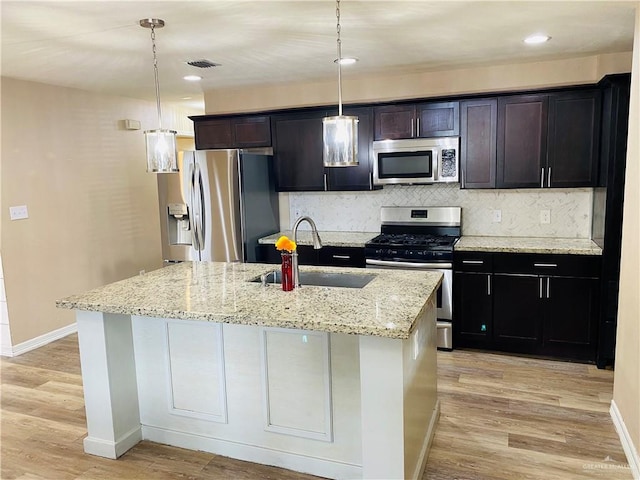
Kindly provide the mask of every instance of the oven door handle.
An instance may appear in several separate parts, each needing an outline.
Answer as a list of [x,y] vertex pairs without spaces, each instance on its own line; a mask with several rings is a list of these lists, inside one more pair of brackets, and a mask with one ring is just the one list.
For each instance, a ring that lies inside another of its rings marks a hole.
[[376,266],[384,266],[400,268],[415,269],[452,269],[452,263],[428,263],[408,262],[404,262],[390,261],[370,259],[366,259],[366,264]]

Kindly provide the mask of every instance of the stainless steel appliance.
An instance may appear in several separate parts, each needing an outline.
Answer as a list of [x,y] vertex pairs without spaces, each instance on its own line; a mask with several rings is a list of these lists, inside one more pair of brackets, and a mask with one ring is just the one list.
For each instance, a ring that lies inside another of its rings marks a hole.
[[192,260],[257,262],[256,247],[258,238],[279,232],[279,210],[270,150],[249,151],[245,150],[203,150],[183,152],[178,161],[180,174],[158,174],[158,188],[163,257],[166,262]]
[[438,349],[452,350],[452,283],[453,251],[454,245],[461,235],[461,207],[381,207],[381,234],[365,244],[365,256],[367,268],[390,268],[428,270],[437,271],[443,274],[442,284],[437,294]]
[[459,181],[459,137],[443,137],[439,138],[425,138],[373,141],[373,181],[374,185],[405,184],[426,184]]

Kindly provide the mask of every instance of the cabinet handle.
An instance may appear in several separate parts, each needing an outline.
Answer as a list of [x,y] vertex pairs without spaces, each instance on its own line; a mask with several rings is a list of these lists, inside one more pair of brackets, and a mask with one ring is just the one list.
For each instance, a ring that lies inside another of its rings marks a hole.
[[540,267],[551,268],[555,268],[559,265],[552,263],[534,263],[534,267]]
[[465,171],[463,168],[460,172],[461,184],[461,188],[464,189],[465,187],[465,182],[464,175]]
[[351,258],[350,255],[338,255],[334,254],[333,256],[332,254],[332,258],[337,259],[349,260]]
[[420,137],[420,120],[419,116],[416,120],[416,136],[419,137]]
[[414,134],[414,120],[412,117],[411,122],[411,135],[412,137],[416,136]]
[[328,189],[327,179],[327,175],[325,172],[323,175],[324,191],[327,191]]
[[542,299],[543,297],[543,281],[542,277],[539,277],[539,298]]
[[483,265],[484,264],[483,260],[462,260],[462,263],[465,264]]
[[487,295],[490,296],[491,296],[491,275],[489,274],[487,274]]
[[373,190],[373,172],[370,172],[369,177],[369,189],[372,190]]
[[541,174],[540,187],[543,188],[544,188],[544,167],[542,167],[541,170]]
[[546,293],[546,298],[549,299],[550,297],[550,278],[548,277],[546,278],[547,282]]
[[551,167],[548,167],[547,178],[547,188],[550,188],[551,186],[551,171],[552,171]]

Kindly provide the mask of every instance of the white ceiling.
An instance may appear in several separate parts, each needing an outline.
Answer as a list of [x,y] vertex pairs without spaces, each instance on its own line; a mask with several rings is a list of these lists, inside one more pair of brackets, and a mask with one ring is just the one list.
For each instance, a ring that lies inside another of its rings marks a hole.
[[[336,75],[336,14],[334,0],[305,0],[287,1],[265,0],[153,1],[51,1],[1,0],[2,75],[17,78],[143,99],[155,99],[150,31],[139,26],[139,19],[151,17],[164,19],[166,27],[156,30],[156,39],[162,101],[202,105],[203,90],[232,86],[325,79]],[[343,56],[355,56],[361,60],[353,66],[342,68],[345,76],[394,71],[421,71],[487,64],[541,60],[632,51],[635,2],[627,1],[511,1],[507,2],[402,0],[341,0],[341,13]],[[547,32],[553,39],[545,45],[527,46],[521,40],[533,32]],[[205,70],[186,65],[187,60],[208,59],[222,66]],[[203,81],[195,84],[184,81],[182,76],[193,73],[203,75]]]

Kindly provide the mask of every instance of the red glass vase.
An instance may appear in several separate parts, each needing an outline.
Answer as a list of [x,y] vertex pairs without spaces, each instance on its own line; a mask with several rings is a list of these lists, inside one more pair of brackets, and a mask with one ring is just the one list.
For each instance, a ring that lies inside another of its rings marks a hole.
[[296,254],[289,252],[282,252],[281,255],[282,260],[281,271],[281,283],[283,291],[289,291],[293,290],[295,286],[293,276],[293,256]]

